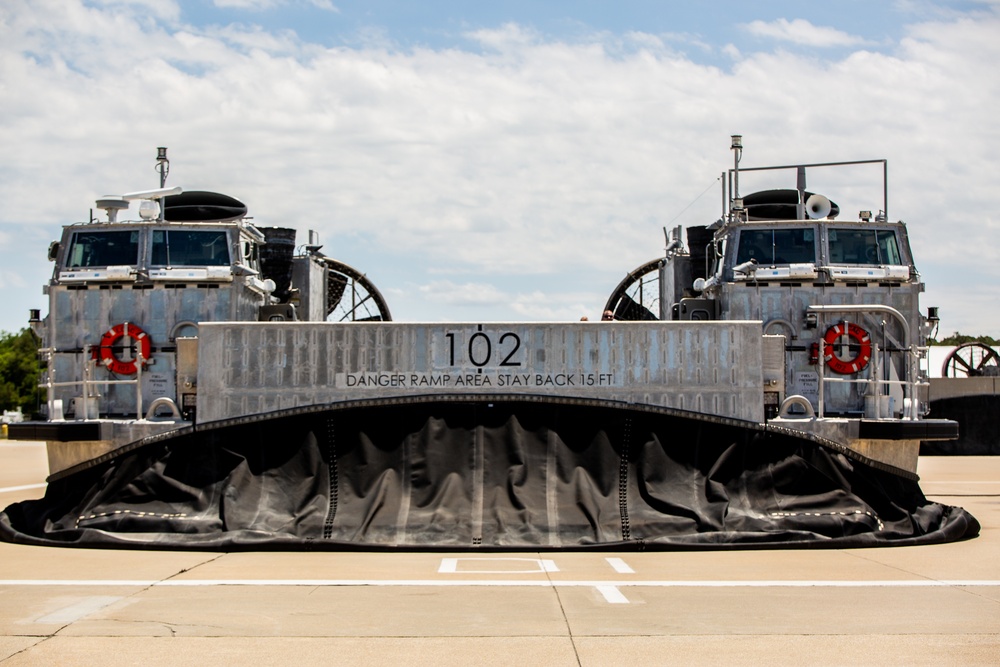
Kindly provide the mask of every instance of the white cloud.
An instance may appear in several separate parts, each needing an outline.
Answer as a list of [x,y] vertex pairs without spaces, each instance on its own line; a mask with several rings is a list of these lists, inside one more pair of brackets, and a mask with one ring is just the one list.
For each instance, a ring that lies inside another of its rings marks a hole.
[[284,0],[213,0],[213,5],[220,8],[260,10],[269,9],[284,3]]
[[535,31],[514,23],[508,23],[496,29],[483,29],[467,32],[466,37],[488,47],[498,50],[503,50],[516,47],[523,47],[538,43],[542,37]]
[[458,284],[447,281],[438,281],[419,287],[420,292],[434,296],[442,302],[452,306],[501,306],[506,300],[506,294],[493,285],[482,283],[470,283]]
[[216,7],[228,9],[242,9],[254,11],[261,11],[296,4],[306,4],[324,10],[339,13],[339,9],[329,0],[213,0],[213,3]]
[[336,13],[340,12],[339,8],[335,5],[329,0],[306,0],[309,4],[317,8]]
[[746,25],[746,29],[753,35],[801,45],[820,47],[847,47],[860,45],[864,43],[862,39],[839,30],[827,27],[817,26],[806,20],[798,19],[789,20],[782,18],[771,22],[756,20]]
[[[155,146],[170,147],[172,185],[225,192],[243,199],[259,224],[319,230],[328,253],[369,274],[399,319],[576,319],[595,316],[624,273],[662,253],[662,226],[706,224],[720,215],[718,189],[698,198],[730,164],[729,134],[744,134],[744,166],[887,157],[889,162],[891,216],[906,219],[930,296],[964,290],[954,308],[939,300],[947,329],[996,334],[1000,327],[991,271],[965,255],[964,264],[984,273],[973,291],[954,269],[963,249],[994,247],[995,235],[982,219],[993,207],[992,175],[1000,141],[992,115],[1000,102],[1000,82],[991,71],[1000,54],[1000,23],[994,13],[910,26],[905,40],[891,54],[859,49],[838,60],[730,50],[731,72],[700,64],[671,50],[664,36],[596,36],[574,43],[555,42],[515,24],[473,34],[484,51],[399,49],[386,42],[330,49],[266,27],[232,25],[216,30],[151,21],[140,5],[91,6],[68,0],[57,5],[18,2],[0,8],[0,221],[11,240],[0,261],[36,289],[14,290],[6,283],[0,330],[21,327],[28,307],[45,307],[39,290],[52,268],[41,258],[61,223],[86,219],[95,196],[156,186]],[[810,172],[810,187],[826,192],[846,210],[877,207],[881,191]],[[748,174],[744,191],[757,189]]]
[[163,20],[174,21],[178,19],[180,15],[180,6],[176,0],[94,0],[94,3],[106,8],[117,9],[123,8],[138,9],[140,13]]

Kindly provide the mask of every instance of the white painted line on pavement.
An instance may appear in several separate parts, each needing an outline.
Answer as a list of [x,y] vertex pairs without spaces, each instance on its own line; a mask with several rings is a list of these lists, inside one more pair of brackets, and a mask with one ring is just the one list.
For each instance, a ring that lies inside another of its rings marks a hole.
[[629,600],[621,592],[617,586],[600,585],[595,588],[602,594],[606,601],[612,604],[629,604]]
[[622,558],[614,557],[607,557],[606,560],[617,573],[624,574],[635,574],[634,570],[628,565],[625,562]]
[[353,579],[171,579],[158,581],[140,580],[0,580],[0,586],[44,586],[67,587],[82,586],[171,587],[226,586],[290,586],[335,587],[365,586],[404,587],[591,587],[716,588],[761,588],[776,587],[859,588],[1000,587],[1000,580],[730,580],[560,580],[538,579],[533,580],[485,579],[415,579],[411,580]]
[[41,483],[39,484],[33,484],[0,488],[0,493],[15,492],[29,490],[47,487],[47,483]]
[[34,623],[57,624],[72,623],[106,607],[111,604],[118,601],[122,597],[106,596],[94,596],[82,599],[78,602],[36,619]]
[[445,574],[458,573],[458,561],[468,561],[476,563],[481,563],[486,561],[495,562],[529,563],[535,566],[535,569],[519,570],[506,569],[498,570],[486,570],[463,567],[461,573],[466,574],[528,574],[550,572],[558,572],[559,570],[553,560],[546,559],[518,558],[514,557],[510,558],[499,557],[491,558],[469,557],[459,558],[442,558],[438,573]]
[[163,580],[0,580],[0,586],[50,586],[57,587],[61,586],[74,587],[78,586],[137,587],[148,587],[156,585],[162,585],[167,582]]
[[979,481],[955,480],[925,480],[921,479],[920,485],[954,484],[958,485],[975,484],[996,484],[1000,483],[1000,480],[983,480]]

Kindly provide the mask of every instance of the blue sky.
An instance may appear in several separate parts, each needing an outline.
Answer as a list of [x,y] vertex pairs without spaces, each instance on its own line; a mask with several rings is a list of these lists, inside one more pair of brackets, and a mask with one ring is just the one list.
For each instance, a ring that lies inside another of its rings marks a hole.
[[786,0],[763,0],[756,2],[683,2],[666,0],[503,2],[498,3],[373,1],[369,2],[328,2],[324,0],[232,0],[228,2],[186,2],[180,4],[180,19],[197,25],[258,24],[273,30],[291,30],[304,41],[329,47],[354,46],[379,38],[399,49],[429,48],[478,51],[484,48],[468,34],[509,24],[518,25],[547,41],[585,42],[600,39],[609,41],[632,32],[658,36],[696,62],[727,67],[734,61],[724,51],[733,47],[743,52],[772,51],[778,44],[783,50],[816,55],[827,60],[842,56],[855,47],[890,53],[898,44],[909,23],[974,14],[990,3],[957,1],[950,2],[841,0],[836,2],[798,2]]
[[[675,36],[678,43],[687,40],[702,47],[689,47],[688,55],[711,59],[711,45],[734,44],[741,48],[768,48],[770,40],[746,31],[743,26],[756,21],[770,23],[802,15],[803,3],[784,1],[698,3],[661,0],[613,2],[605,1],[523,1],[490,3],[377,1],[351,2],[235,0],[221,3],[182,3],[180,19],[200,25],[224,25],[236,21],[292,30],[303,40],[329,46],[354,45],[368,35],[380,34],[404,48],[477,48],[465,33],[514,23],[536,31],[547,39],[586,40],[598,32],[616,35],[633,32]],[[942,10],[969,11],[977,4],[964,2],[927,4],[846,0],[832,3],[811,2],[805,5],[810,22],[861,40],[870,45],[890,46],[900,35],[905,21],[941,14]]]
[[[96,197],[158,186],[153,168],[156,145],[170,147],[172,185],[224,192],[245,201],[258,224],[318,230],[327,253],[367,273],[387,298],[396,320],[575,320],[596,314],[624,273],[662,253],[664,226],[706,224],[719,216],[718,174],[730,166],[729,134],[745,135],[744,165],[888,158],[891,217],[907,220],[919,270],[928,285],[923,304],[940,306],[944,331],[1000,335],[1000,310],[995,307],[1000,268],[994,173],[1000,142],[994,111],[1000,107],[1000,4],[991,1],[805,2],[515,2],[493,3],[295,0],[4,0],[0,10],[0,331],[23,328],[29,308],[47,309],[40,287],[52,273],[44,254],[63,224],[86,219]],[[878,207],[879,188],[863,187],[859,181],[809,181],[849,211]],[[791,185],[763,181],[746,189]]]

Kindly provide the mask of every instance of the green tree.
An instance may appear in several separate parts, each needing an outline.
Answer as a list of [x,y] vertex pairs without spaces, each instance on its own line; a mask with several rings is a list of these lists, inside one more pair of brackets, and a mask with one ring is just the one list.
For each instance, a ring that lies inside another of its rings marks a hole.
[[39,404],[41,392],[38,388],[39,371],[37,341],[31,330],[26,328],[17,333],[0,332],[0,409],[11,410],[19,407],[27,414],[33,413]]
[[986,335],[973,336],[962,334],[956,331],[950,336],[945,337],[938,340],[932,339],[928,342],[932,345],[942,345],[955,346],[970,342],[980,342],[992,347],[1000,344],[998,340]]

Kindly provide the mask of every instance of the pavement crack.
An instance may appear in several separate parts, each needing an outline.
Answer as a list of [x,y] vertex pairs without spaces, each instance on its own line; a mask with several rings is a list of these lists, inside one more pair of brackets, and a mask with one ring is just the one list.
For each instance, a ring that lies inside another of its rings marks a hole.
[[186,573],[191,572],[202,567],[213,563],[227,554],[223,553],[220,553],[207,560],[201,562],[189,568],[185,568],[181,569],[167,577],[158,581],[157,584],[170,581]]
[[[941,582],[946,580],[939,577],[930,576],[916,572],[910,569],[886,563],[882,561],[871,558],[855,552],[850,552],[850,555],[865,561],[900,572],[917,579],[933,582]],[[947,587],[976,597],[1000,604],[1000,602],[989,596],[983,594],[974,588],[955,583]]]
[[[556,597],[559,607],[574,654],[578,667],[582,667],[579,651],[559,590],[559,588],[556,583],[552,578],[552,572],[546,568],[545,573],[546,578],[551,586]],[[542,555],[540,552],[535,555],[540,559]]]
[[845,552],[850,555],[861,560],[897,571],[916,578],[931,581],[938,581],[938,578],[924,575],[906,568],[895,565],[891,565],[882,561],[873,558],[867,557],[855,551]]
[[5,657],[0,658],[0,663],[4,663],[9,661],[20,655],[32,650],[53,638],[54,635],[48,635],[40,638],[40,640],[28,646]]

